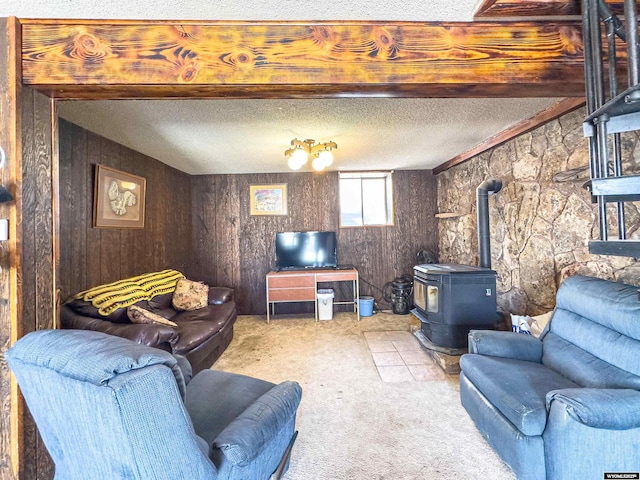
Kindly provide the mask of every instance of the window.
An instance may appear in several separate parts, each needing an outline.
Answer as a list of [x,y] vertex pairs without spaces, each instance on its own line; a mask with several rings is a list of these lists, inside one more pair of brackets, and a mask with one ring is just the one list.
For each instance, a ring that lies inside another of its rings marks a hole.
[[356,173],[339,173],[340,208],[340,227],[393,225],[392,178],[392,172],[360,172]]

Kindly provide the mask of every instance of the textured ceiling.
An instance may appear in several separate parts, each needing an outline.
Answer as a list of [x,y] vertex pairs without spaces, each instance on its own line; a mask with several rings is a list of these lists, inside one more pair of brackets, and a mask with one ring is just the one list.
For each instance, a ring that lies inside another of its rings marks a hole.
[[[61,117],[191,174],[284,172],[288,170],[283,153],[293,138],[335,141],[338,145],[332,170],[393,169],[415,169],[432,168],[473,147],[491,135],[543,110],[559,99],[425,99],[345,98],[326,100],[174,100],[67,101],[58,103]],[[356,20],[471,21],[480,0],[418,0],[378,2],[359,0],[321,2],[305,0],[254,0],[250,2],[206,2],[191,0],[145,0],[125,2],[110,0],[3,0],[0,4],[0,16],[14,15],[23,18],[84,18],[226,20]]]
[[233,1],[226,0],[207,2],[199,0],[51,0],[3,0],[0,4],[0,16],[14,15],[18,17],[119,19],[218,20],[400,20],[431,21],[471,21],[480,0],[391,0],[383,2],[374,2],[363,0],[267,0]]
[[392,169],[421,169],[436,166],[477,144],[489,136],[549,105],[549,99],[529,99],[525,101],[506,99],[376,99],[351,98],[326,100],[216,100],[64,102],[60,107],[61,116],[89,129],[192,174],[219,173],[283,172],[288,170],[284,153],[292,138],[337,142],[333,170]]

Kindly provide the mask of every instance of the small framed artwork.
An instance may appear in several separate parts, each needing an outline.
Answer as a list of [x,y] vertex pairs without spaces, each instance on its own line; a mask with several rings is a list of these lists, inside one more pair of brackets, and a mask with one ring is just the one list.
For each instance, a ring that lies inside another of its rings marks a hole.
[[144,228],[145,210],[146,178],[137,176],[98,164],[95,171],[94,205],[93,226],[97,228]]
[[250,185],[250,215],[288,215],[287,196],[287,184],[273,184],[269,185]]

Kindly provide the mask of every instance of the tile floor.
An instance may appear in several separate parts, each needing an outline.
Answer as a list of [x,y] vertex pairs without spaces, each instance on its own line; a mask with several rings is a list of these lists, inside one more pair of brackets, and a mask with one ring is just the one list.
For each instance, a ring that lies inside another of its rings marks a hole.
[[411,382],[415,381],[422,382],[438,380],[445,380],[446,374],[433,361],[429,355],[424,351],[416,339],[409,331],[379,331],[377,332],[363,332],[368,345],[375,365],[383,382]]

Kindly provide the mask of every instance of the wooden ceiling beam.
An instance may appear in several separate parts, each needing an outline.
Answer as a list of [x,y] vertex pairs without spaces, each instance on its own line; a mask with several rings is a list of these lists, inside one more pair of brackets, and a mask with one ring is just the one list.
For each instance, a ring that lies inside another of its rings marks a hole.
[[151,22],[22,20],[22,81],[56,98],[152,98],[156,97],[247,98],[293,98],[358,96],[425,97],[509,97],[584,96],[581,28],[579,22],[481,22],[459,23],[375,22],[199,22]]
[[[533,17],[581,17],[581,4],[580,0],[485,0],[476,11],[474,18],[481,20],[495,19],[499,18],[522,19]],[[605,0],[615,14],[622,15],[624,2],[623,0]]]

